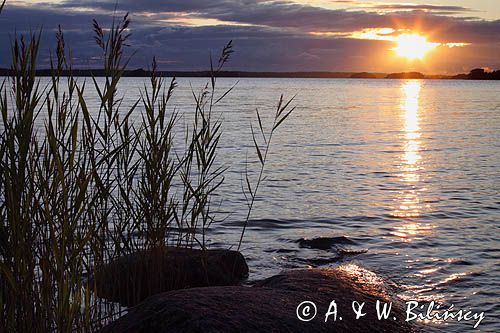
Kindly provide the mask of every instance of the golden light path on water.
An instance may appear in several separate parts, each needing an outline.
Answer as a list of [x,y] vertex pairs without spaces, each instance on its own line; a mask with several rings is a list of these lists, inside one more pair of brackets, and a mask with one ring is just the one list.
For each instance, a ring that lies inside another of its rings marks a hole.
[[[421,81],[417,80],[410,80],[403,83],[401,87],[401,115],[403,122],[403,152],[400,158],[399,164],[400,172],[400,179],[403,184],[403,189],[398,194],[396,200],[395,207],[392,213],[394,217],[406,219],[416,218],[420,216],[422,208],[420,193],[426,189],[420,187],[420,172],[423,168],[420,162],[422,158],[421,153],[420,111],[419,100],[422,87]],[[403,240],[408,242],[427,234],[431,231],[433,226],[414,222],[406,221],[394,228],[393,234]]]
[[[398,176],[402,186],[396,197],[392,215],[401,220],[393,228],[391,234],[397,237],[398,241],[409,242],[414,242],[430,236],[435,228],[433,224],[417,221],[426,218],[422,215],[432,209],[425,201],[424,194],[428,190],[425,186],[425,160],[422,155],[426,147],[426,139],[422,138],[421,121],[426,111],[420,107],[421,94],[423,81],[417,80],[410,80],[402,83],[401,90],[400,116],[402,121],[401,136],[402,152],[397,161],[399,169]],[[405,261],[410,275],[426,282],[404,285],[409,294],[399,296],[405,299],[417,300],[426,304],[432,301],[438,302],[441,306],[450,296],[438,291],[441,286],[462,278],[468,273],[463,272],[453,273],[443,279],[435,280],[434,278],[441,267],[437,266],[438,257],[434,259],[416,272],[412,271],[420,259],[408,257]],[[448,324],[437,319],[418,320],[425,324],[431,324],[438,327]]]

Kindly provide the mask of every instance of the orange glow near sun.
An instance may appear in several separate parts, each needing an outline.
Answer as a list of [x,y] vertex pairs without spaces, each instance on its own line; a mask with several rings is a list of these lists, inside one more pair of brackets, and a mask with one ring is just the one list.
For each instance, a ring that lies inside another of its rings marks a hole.
[[435,48],[441,44],[437,43],[432,43],[428,41],[426,37],[416,34],[402,34],[395,38],[396,46],[392,49],[398,56],[410,59],[410,60],[423,59],[427,53]]

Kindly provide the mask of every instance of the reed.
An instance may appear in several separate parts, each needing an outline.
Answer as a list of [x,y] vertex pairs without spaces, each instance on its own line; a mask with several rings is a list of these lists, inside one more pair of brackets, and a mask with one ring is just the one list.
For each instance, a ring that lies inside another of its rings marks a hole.
[[250,125],[254,147],[260,163],[258,174],[253,186],[249,176],[248,168],[245,169],[245,185],[242,184],[242,191],[245,197],[247,204],[247,213],[243,225],[237,248],[239,252],[248,225],[250,221],[251,215],[259,189],[264,179],[265,168],[271,146],[272,139],[275,132],[292,113],[295,109],[295,107],[290,107],[295,97],[293,97],[287,101],[283,100],[285,96],[281,95],[273,118],[271,127],[267,132],[264,128],[258,108],[256,114],[258,122],[258,129],[262,138],[259,141],[252,124]]
[[[119,84],[130,60],[128,48],[130,18],[126,15],[114,20],[110,29],[105,29],[96,21],[92,22],[96,43],[102,53],[105,78],[78,79],[72,75],[71,51],[67,48],[62,30],[56,33],[56,51],[51,60],[51,78],[44,85],[36,75],[41,32],[14,38],[12,45],[12,76],[0,83],[0,110],[2,117],[0,139],[0,330],[12,332],[88,332],[97,330],[122,312],[121,307],[96,297],[95,271],[112,259],[142,250],[165,251],[171,246],[207,248],[207,230],[216,219],[215,198],[223,182],[225,169],[217,160],[223,122],[215,109],[234,87],[220,93],[217,87],[217,76],[232,54],[232,42],[228,43],[215,63],[210,60],[212,76],[201,91],[193,93],[195,108],[186,130],[178,131],[181,115],[170,105],[176,86],[175,78],[168,82],[158,74],[156,60],[152,61],[150,81],[142,88],[140,96],[130,107],[123,107]],[[281,97],[270,133],[266,135],[258,112],[259,129],[264,139],[264,146],[259,146],[254,133],[253,138],[261,165],[260,174],[253,189],[247,176],[249,198],[247,216],[238,245],[240,247],[263,175],[273,133],[292,112]],[[100,97],[98,110],[89,109],[85,95],[90,88]],[[185,133],[180,141],[174,133]],[[141,117],[130,117],[137,112]]]

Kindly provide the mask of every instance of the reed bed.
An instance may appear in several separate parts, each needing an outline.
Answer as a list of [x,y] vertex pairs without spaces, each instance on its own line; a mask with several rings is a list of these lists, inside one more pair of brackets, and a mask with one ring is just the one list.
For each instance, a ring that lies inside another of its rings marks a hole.
[[[220,117],[214,111],[216,106],[231,90],[219,92],[217,88],[217,75],[233,53],[232,42],[228,43],[215,63],[211,62],[211,77],[201,92],[192,92],[196,105],[192,118],[179,147],[174,137],[180,114],[171,107],[171,99],[176,87],[175,78],[168,81],[157,74],[156,60],[152,60],[150,81],[143,87],[140,98],[130,107],[123,108],[118,86],[130,60],[125,54],[129,36],[130,18],[126,15],[114,21],[110,29],[104,29],[94,20],[93,25],[97,47],[101,50],[105,75],[103,83],[94,77],[84,80],[72,76],[71,56],[66,46],[62,29],[58,30],[56,51],[52,59],[50,84],[42,85],[36,73],[41,31],[14,38],[12,45],[12,76],[0,83],[0,110],[2,117],[0,139],[0,330],[10,332],[94,332],[124,311],[121,307],[96,297],[94,271],[111,259],[146,249],[164,249],[170,246],[207,248],[206,232],[216,219],[213,207],[215,195],[223,182],[226,169],[217,163],[218,148],[222,133]],[[260,174],[254,182],[245,174],[248,212],[237,247],[241,244],[261,182],[273,133],[291,113],[290,103],[281,98],[270,131],[266,132],[258,112],[258,127],[263,139],[253,138],[260,163]],[[84,95],[90,88],[101,98],[98,110],[89,109]],[[131,114],[141,114],[140,121],[132,122]]]

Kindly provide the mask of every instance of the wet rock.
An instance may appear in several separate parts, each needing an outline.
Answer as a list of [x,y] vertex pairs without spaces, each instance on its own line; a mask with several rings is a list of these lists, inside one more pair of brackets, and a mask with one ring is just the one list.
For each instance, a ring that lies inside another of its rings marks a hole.
[[344,236],[338,237],[322,237],[310,239],[305,239],[303,238],[298,240],[299,246],[301,247],[317,249],[326,250],[333,248],[338,245],[353,245],[356,243]]
[[167,248],[142,251],[121,257],[96,270],[95,277],[96,290],[98,296],[126,306],[131,306],[136,304],[150,296],[160,293],[173,290],[196,287],[237,285],[243,278],[248,277],[248,267],[244,258],[239,252],[227,250],[206,250],[166,247]]
[[[300,270],[295,270],[280,274],[263,281],[252,287],[235,286],[198,288],[174,291],[153,296],[132,309],[125,315],[103,329],[102,333],[190,332],[194,333],[203,332],[414,332],[414,328],[404,320],[405,316],[401,305],[395,298],[391,298],[384,281],[373,273],[352,264],[337,268]],[[297,318],[297,306],[305,301],[315,302],[317,314],[311,321],[305,322]],[[378,320],[375,308],[377,299],[383,302],[393,302],[390,320]],[[363,308],[367,315],[357,320],[351,306],[353,301],[366,302]],[[338,316],[343,318],[333,321],[333,314],[325,324],[325,317],[332,299],[337,303]]]

